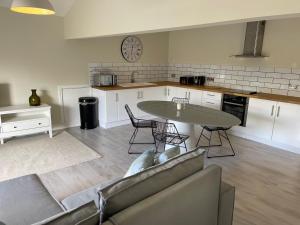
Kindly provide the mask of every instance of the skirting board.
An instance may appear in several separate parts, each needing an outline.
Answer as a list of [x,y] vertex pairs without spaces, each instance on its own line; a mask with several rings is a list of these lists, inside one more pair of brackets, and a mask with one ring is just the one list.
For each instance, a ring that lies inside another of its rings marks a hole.
[[268,145],[274,147],[291,152],[298,154],[300,154],[300,149],[290,145],[288,145],[274,141],[270,140],[267,140],[253,136],[240,132],[235,131],[231,130],[227,132],[234,136],[240,137],[243,138],[254,141],[260,143]]

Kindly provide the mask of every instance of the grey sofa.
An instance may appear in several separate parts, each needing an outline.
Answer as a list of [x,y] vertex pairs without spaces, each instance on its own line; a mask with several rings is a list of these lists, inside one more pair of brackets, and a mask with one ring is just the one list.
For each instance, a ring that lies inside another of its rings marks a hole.
[[[235,188],[221,181],[221,168],[213,165],[182,178],[171,177],[173,184],[162,188],[161,190],[139,201],[135,201],[118,211],[108,216],[105,220],[103,224],[108,225],[151,225],[155,224],[174,225],[232,225],[235,192]],[[70,224],[94,225],[99,224],[99,211],[93,202],[85,204],[91,200],[95,200],[98,204],[97,193],[99,188],[94,187],[69,197],[61,202],[56,201],[54,197],[49,193],[37,175],[29,175],[0,183],[0,224],[13,225],[25,225],[34,224],[39,225],[46,224],[59,225],[61,224],[66,225]],[[170,169],[164,165],[159,168],[150,169],[144,173],[138,174],[132,178],[144,177],[146,173],[151,174],[155,177],[158,170],[163,171],[166,179]],[[185,168],[191,167],[192,162],[185,160]],[[151,178],[146,185],[156,187]],[[117,185],[124,181],[116,181]],[[109,186],[109,188],[114,187],[115,183]],[[69,217],[66,221],[63,217]],[[123,200],[121,195],[121,201],[121,205]],[[131,178],[127,178],[126,182]]]

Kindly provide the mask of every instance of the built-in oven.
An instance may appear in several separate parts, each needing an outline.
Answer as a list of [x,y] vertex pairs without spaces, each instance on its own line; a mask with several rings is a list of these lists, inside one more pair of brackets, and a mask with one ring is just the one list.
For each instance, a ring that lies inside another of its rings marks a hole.
[[248,97],[232,95],[228,94],[224,94],[223,96],[222,105],[222,111],[229,113],[237,117],[241,120],[241,122],[240,126],[246,126],[247,114],[248,109],[249,99]]

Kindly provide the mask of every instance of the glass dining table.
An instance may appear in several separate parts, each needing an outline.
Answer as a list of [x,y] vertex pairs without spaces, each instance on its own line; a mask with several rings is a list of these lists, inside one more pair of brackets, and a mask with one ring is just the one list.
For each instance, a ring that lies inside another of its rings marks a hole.
[[179,132],[190,136],[186,143],[189,150],[195,148],[197,140],[197,136],[199,136],[201,127],[205,126],[212,127],[223,127],[230,128],[234,126],[238,126],[241,122],[241,120],[235,116],[231,114],[218,110],[198,105],[190,104],[181,104],[179,108],[176,103],[169,101],[142,101],[137,104],[137,107],[141,110],[153,116],[166,120],[175,124]]

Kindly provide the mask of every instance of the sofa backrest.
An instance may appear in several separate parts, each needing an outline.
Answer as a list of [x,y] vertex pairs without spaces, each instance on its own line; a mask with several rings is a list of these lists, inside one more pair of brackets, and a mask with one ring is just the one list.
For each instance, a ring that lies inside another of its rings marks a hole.
[[208,167],[173,185],[154,195],[147,198],[112,216],[104,225],[108,225],[112,224],[117,225],[151,225],[155,224],[174,225],[180,225],[184,224],[193,225],[217,225],[219,199],[221,183],[221,168],[213,165]]

